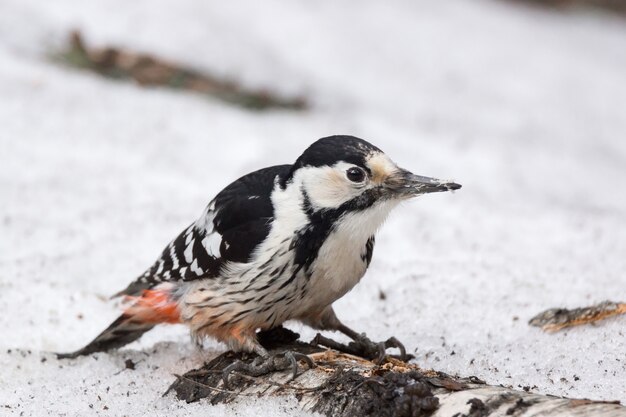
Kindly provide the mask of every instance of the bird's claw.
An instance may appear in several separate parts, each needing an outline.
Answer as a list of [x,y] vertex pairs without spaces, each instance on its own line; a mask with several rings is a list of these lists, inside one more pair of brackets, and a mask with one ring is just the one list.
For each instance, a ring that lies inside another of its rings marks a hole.
[[413,355],[407,354],[405,346],[396,338],[392,336],[386,340],[383,344],[385,350],[391,348],[397,348],[400,352],[399,358],[403,361],[407,361],[413,358]]
[[291,369],[292,374],[289,381],[294,380],[298,375],[298,361],[301,360],[305,362],[309,369],[314,368],[315,364],[309,356],[298,352],[287,351],[266,356],[260,356],[254,359],[251,363],[247,363],[240,360],[234,362],[222,370],[222,379],[225,387],[229,389],[229,377],[232,372],[240,372],[254,377],[268,374],[272,372],[280,371]]
[[357,350],[363,353],[363,356],[369,359],[375,359],[375,364],[381,364],[384,362],[386,355],[386,350],[390,348],[397,348],[400,352],[399,358],[403,361],[408,360],[405,347],[397,338],[391,337],[385,341],[382,341],[377,343],[372,341],[363,333],[355,341],[350,342],[349,346],[353,346]]
[[335,341],[325,337],[318,333],[311,343],[321,345],[326,347],[372,360],[377,364],[382,364],[386,356],[386,350],[390,348],[395,348],[399,349],[400,353],[397,358],[403,361],[408,361],[414,357],[407,354],[404,346],[399,340],[394,337],[388,339],[377,343],[372,341],[364,334],[359,334],[356,339],[352,341],[347,345]]

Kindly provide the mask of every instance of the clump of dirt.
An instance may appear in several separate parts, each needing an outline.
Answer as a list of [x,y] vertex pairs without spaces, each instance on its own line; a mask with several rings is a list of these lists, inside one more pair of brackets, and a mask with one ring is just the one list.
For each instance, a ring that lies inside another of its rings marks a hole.
[[428,416],[439,407],[439,399],[433,395],[432,386],[424,375],[417,371],[412,371],[404,373],[388,372],[382,375],[368,378],[357,372],[338,370],[324,385],[320,391],[319,400],[312,410],[329,416],[336,415],[338,410],[341,410],[341,415],[352,416],[392,416],[409,417]]

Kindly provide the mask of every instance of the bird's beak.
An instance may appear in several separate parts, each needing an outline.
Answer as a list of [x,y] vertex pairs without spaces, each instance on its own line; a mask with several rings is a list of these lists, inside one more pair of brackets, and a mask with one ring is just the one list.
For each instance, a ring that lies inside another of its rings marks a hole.
[[399,197],[407,198],[423,194],[435,192],[452,191],[460,189],[461,185],[454,182],[441,180],[423,176],[416,175],[404,169],[399,169],[385,181],[385,185],[391,192]]

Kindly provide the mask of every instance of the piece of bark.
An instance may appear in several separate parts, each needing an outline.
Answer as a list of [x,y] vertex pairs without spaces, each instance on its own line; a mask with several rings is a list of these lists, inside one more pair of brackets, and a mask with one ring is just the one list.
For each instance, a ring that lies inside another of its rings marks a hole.
[[595,323],[595,322],[626,313],[626,303],[618,303],[610,301],[605,301],[593,306],[573,309],[555,308],[544,311],[533,317],[529,322],[530,326],[541,327],[543,331],[554,332],[570,327]]
[[278,108],[300,110],[307,108],[307,103],[303,97],[287,98],[278,96],[267,89],[253,90],[247,89],[231,80],[225,80],[197,70],[178,65],[155,56],[114,47],[91,48],[86,45],[79,31],[75,31],[70,34],[70,39],[67,49],[59,55],[63,62],[76,67],[92,70],[107,77],[121,79],[131,79],[144,86],[160,86],[191,91],[212,96],[232,104],[251,109],[261,110],[271,108]]
[[380,366],[363,359],[331,350],[324,350],[297,340],[298,335],[281,328],[261,336],[261,343],[271,352],[290,350],[308,354],[318,364],[315,368],[303,371],[304,365],[300,363],[301,371],[295,380],[289,382],[290,372],[281,372],[259,377],[231,374],[229,388],[223,387],[222,370],[238,358],[250,363],[252,356],[243,357],[230,352],[224,353],[202,367],[178,376],[166,393],[174,391],[178,399],[190,402],[207,399],[210,404],[225,403],[236,403],[241,397],[292,396],[298,400],[302,410],[316,412],[329,416],[427,416],[450,417],[529,416],[582,416],[591,417],[626,416],[626,409],[617,402],[600,402],[554,397],[488,385],[474,377],[464,378],[455,377],[439,372],[421,369],[417,366],[392,359]]

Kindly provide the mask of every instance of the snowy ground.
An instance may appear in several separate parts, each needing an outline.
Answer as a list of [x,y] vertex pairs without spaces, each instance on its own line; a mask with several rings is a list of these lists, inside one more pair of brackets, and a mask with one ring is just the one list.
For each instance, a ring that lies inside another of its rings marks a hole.
[[[455,374],[475,375],[493,384],[528,386],[539,393],[626,401],[625,318],[549,336],[526,324],[529,318],[546,307],[581,306],[607,299],[626,301],[626,21],[599,14],[560,14],[491,1],[322,1],[208,2],[200,0],[76,1],[0,0],[0,311],[0,414],[31,415],[171,415],[207,414],[207,403],[189,405],[161,396],[173,378],[225,349],[214,342],[203,353],[192,348],[184,328],[159,328],[123,351],[58,362],[49,352],[74,350],[92,338],[119,313],[106,299],[149,266],[165,244],[197,216],[215,193],[241,174],[266,165],[292,162],[313,139],[335,133],[353,134],[371,140],[406,167],[422,174],[455,179],[465,187],[457,193],[426,196],[397,210],[379,235],[371,269],[359,286],[335,305],[341,319],[377,340],[395,335],[412,350],[418,364]],[[286,93],[305,92],[315,104],[311,111],[253,113],[193,95],[114,82],[53,64],[45,56],[71,28],[80,28],[93,44],[114,43],[238,78],[250,86],[269,86]],[[295,401],[246,401],[235,409],[239,416],[295,414]],[[232,407],[218,406],[208,411],[213,415],[235,415]],[[127,357],[139,363],[136,370],[123,370]],[[293,325],[308,339],[314,332]]]

